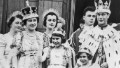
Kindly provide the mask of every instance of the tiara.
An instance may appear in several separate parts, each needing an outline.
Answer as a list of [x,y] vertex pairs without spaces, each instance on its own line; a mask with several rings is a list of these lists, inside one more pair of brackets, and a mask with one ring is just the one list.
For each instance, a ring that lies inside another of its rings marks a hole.
[[53,34],[59,34],[64,36],[64,34],[62,30],[55,30],[54,29]]
[[23,16],[22,12],[18,11],[14,11],[9,17],[7,20],[8,23],[9,21],[11,18],[11,17],[15,17],[15,16],[19,15]]
[[105,1],[104,4],[102,0],[98,0],[98,2],[95,0],[94,1],[94,3],[96,8],[96,12],[99,12],[97,13],[102,12],[106,12],[110,14],[111,14],[110,8],[111,0]]
[[59,18],[59,12],[55,9],[51,8],[49,9],[44,11],[43,14],[42,18],[44,21],[45,16],[49,13],[51,12],[55,13]]

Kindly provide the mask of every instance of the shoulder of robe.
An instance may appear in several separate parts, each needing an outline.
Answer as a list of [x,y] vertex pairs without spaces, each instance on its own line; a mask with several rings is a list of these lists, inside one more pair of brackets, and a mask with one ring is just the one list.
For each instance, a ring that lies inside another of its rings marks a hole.
[[74,33],[75,34],[80,34],[82,30],[83,29],[78,28]]

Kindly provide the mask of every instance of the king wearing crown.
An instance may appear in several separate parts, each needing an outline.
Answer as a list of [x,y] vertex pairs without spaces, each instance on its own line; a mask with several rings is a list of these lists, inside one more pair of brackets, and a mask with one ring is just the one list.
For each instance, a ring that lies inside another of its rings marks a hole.
[[120,39],[119,35],[120,36],[118,32],[112,27],[108,25],[108,20],[111,13],[110,8],[111,0],[106,0],[108,1],[102,0],[104,1],[100,0],[95,0],[94,2],[96,7],[97,17],[98,25],[90,31],[89,31],[83,36],[80,35],[79,38],[80,39],[79,42],[83,43],[81,44],[86,44],[88,48],[92,51],[92,53],[94,56],[92,60],[92,63],[96,63],[100,65],[101,68],[105,67],[106,68],[120,68]]

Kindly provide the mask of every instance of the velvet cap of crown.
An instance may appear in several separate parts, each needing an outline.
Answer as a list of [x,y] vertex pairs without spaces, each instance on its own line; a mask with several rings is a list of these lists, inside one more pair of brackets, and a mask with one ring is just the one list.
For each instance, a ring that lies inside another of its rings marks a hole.
[[94,0],[95,8],[96,6],[96,11],[97,13],[104,12],[111,14],[110,8],[111,0],[105,0],[107,1],[103,0],[106,2],[104,2],[101,0]]
[[35,17],[38,17],[37,10],[37,8],[35,7],[28,6],[30,7],[26,7],[22,9],[23,16],[23,20]]

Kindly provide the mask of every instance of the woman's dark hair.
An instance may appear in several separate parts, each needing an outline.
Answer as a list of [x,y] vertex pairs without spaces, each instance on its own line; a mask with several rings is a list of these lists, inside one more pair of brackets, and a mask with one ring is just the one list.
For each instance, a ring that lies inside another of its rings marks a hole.
[[[27,20],[29,19],[25,19],[24,21],[23,19],[23,25],[26,25],[27,24]],[[37,23],[39,23],[39,17],[34,17],[37,19]]]
[[18,14],[19,15],[14,16],[10,18],[7,24],[10,29],[12,23],[13,23],[16,18],[18,18],[22,20],[23,18],[23,16]]
[[56,14],[53,12],[49,12],[49,13],[45,15],[43,22],[43,24],[46,28],[46,23],[48,22],[46,22],[48,15],[55,15],[56,17],[56,26],[54,27],[56,27],[58,22],[58,18],[57,14]]
[[[87,53],[85,54],[87,54],[87,58],[90,60],[91,60],[93,56]],[[76,56],[77,59],[79,59],[81,54],[85,52],[79,52]]]

